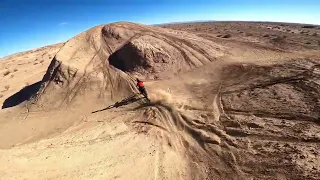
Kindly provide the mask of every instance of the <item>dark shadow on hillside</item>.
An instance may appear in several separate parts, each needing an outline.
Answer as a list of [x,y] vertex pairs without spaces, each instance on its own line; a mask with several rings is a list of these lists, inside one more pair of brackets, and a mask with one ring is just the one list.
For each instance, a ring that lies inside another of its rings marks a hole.
[[109,106],[103,109],[92,112],[93,113],[95,113],[107,110],[112,108],[116,108],[130,104],[138,101],[142,99],[145,99],[145,97],[138,97],[139,94],[136,94],[132,96],[124,99],[120,101],[115,103],[115,104]]
[[7,98],[4,102],[2,106],[2,109],[13,107],[18,105],[25,101],[30,99],[33,95],[37,93],[41,87],[41,81],[38,82],[33,84],[25,87],[18,92]]
[[143,67],[141,68],[146,69],[152,67],[148,64],[146,59],[140,54],[139,55],[139,51],[129,43],[127,43],[122,47],[109,56],[109,63],[116,68],[123,71],[128,72],[133,71],[134,69],[138,67]]

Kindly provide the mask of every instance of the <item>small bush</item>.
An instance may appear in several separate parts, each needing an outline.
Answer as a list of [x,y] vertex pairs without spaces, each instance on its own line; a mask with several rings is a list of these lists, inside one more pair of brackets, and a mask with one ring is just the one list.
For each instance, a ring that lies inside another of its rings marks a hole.
[[307,42],[304,44],[311,44],[311,42]]
[[17,72],[18,70],[19,69],[14,69],[14,72]]
[[41,60],[40,63],[43,63],[44,61],[45,60]]
[[270,37],[270,35],[268,34],[266,34],[262,37]]
[[14,76],[13,73],[10,77],[11,78],[15,77]]
[[4,76],[6,76],[10,74],[10,71],[8,70],[4,72],[3,75]]
[[37,65],[39,63],[34,63],[34,65]]
[[270,40],[273,42],[276,43],[281,43],[285,42],[285,39],[283,37],[277,36],[279,37],[276,37]]
[[227,34],[220,37],[224,38],[230,38],[232,36],[229,34]]
[[8,85],[7,84],[4,88],[6,89],[4,90],[7,90],[11,87]]
[[302,28],[316,28],[318,26],[312,25],[304,25],[306,26],[302,26]]

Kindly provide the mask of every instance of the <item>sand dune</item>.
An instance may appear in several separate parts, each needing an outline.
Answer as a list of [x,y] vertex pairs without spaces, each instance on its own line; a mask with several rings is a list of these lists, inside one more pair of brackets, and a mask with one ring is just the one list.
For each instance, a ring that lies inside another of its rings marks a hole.
[[[0,60],[1,83],[2,89],[0,99],[2,106],[0,113],[0,178],[5,179],[320,179],[319,143],[320,139],[320,100],[320,50],[320,35],[315,37],[313,33],[320,33],[320,29],[312,28],[307,31],[300,25],[290,24],[229,22],[178,24],[158,26],[149,26],[126,22],[119,22],[95,27],[78,35],[64,43],[6,57]],[[150,99],[150,103],[138,93],[135,83],[137,77],[144,80]]]

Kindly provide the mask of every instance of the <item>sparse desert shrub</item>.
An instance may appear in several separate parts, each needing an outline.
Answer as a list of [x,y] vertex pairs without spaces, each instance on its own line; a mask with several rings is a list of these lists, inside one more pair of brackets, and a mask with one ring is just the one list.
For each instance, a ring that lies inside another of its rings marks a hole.
[[10,71],[8,70],[4,72],[3,75],[4,76],[6,76],[10,74]]
[[271,42],[278,43],[282,43],[286,40],[282,37],[278,36],[276,37],[271,39]]
[[292,31],[290,29],[286,29],[287,33],[288,32]]
[[18,70],[19,69],[14,69],[14,72],[17,72]]
[[44,61],[45,60],[41,60],[40,63],[43,63]]
[[304,25],[306,26],[302,26],[302,28],[316,28],[318,26],[312,25]]
[[35,65],[39,64],[37,63],[37,62],[33,64]]
[[14,76],[13,73],[10,77],[11,78],[15,77]]
[[313,36],[317,36],[318,35],[315,31],[312,35]]
[[270,35],[268,34],[266,34],[262,37],[270,37]]
[[305,42],[305,44],[311,44],[311,42]]
[[6,89],[4,90],[7,90],[11,87],[8,85],[7,84],[4,88]]
[[300,34],[308,34],[310,32],[308,31],[301,31]]
[[229,34],[227,34],[220,37],[224,38],[231,38],[231,35]]

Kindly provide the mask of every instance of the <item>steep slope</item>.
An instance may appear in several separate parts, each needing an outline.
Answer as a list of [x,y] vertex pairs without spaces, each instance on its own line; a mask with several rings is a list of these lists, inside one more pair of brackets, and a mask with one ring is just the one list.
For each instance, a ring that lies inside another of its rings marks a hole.
[[[24,87],[37,82],[40,81],[43,75],[46,71],[54,55],[58,52],[60,48],[64,44],[56,44],[25,52],[19,53],[6,57],[0,59],[0,104],[2,105],[4,101],[14,93],[18,91]],[[17,104],[12,104],[12,106]]]
[[80,93],[82,95],[90,92],[92,96],[103,98],[110,95],[119,97],[128,96],[135,88],[133,82],[135,77],[141,77],[145,79],[151,79],[167,77],[186,71],[212,61],[222,55],[222,46],[218,45],[213,42],[185,32],[174,31],[161,28],[150,27],[143,25],[123,22],[99,26],[93,28],[75,37],[67,42],[63,46],[53,59],[42,81],[42,87],[36,97],[38,104],[44,107],[46,104],[50,104],[50,108],[57,107],[70,102]]

